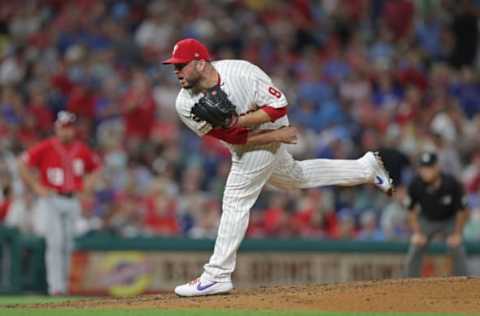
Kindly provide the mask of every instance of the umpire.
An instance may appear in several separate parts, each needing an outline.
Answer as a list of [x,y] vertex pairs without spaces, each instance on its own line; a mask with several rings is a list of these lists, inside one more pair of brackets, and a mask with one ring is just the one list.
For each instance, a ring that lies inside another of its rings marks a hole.
[[418,174],[411,183],[408,189],[409,198],[407,202],[409,213],[409,220],[413,234],[411,238],[407,260],[406,273],[407,277],[420,277],[422,258],[430,242],[435,235],[440,235],[446,239],[449,253],[453,256],[453,274],[459,276],[467,274],[466,257],[462,239],[463,228],[468,216],[462,185],[453,177],[440,171],[437,161],[437,155],[431,151],[420,154],[418,161]]

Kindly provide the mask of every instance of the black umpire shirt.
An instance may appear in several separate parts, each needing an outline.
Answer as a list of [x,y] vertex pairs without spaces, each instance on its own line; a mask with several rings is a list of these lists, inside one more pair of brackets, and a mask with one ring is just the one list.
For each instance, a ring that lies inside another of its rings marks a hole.
[[412,212],[418,204],[420,207],[420,215],[431,221],[441,221],[450,219],[455,216],[457,212],[466,208],[463,187],[455,178],[447,174],[441,173],[441,183],[439,187],[435,187],[427,184],[418,176],[415,177],[409,186],[408,190],[409,198],[407,205],[408,209]]

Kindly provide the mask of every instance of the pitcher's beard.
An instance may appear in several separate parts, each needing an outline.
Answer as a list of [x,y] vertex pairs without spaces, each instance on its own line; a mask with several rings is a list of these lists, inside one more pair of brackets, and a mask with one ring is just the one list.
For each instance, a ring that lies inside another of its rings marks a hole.
[[184,78],[183,80],[184,84],[181,86],[185,89],[193,89],[197,86],[200,81],[200,78],[195,78],[188,80]]

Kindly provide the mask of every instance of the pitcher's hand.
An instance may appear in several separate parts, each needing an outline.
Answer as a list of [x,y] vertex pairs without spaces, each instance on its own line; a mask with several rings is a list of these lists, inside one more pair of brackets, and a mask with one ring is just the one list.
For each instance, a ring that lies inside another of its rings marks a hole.
[[278,141],[283,143],[290,144],[296,144],[297,142],[297,130],[295,127],[287,126],[276,130]]

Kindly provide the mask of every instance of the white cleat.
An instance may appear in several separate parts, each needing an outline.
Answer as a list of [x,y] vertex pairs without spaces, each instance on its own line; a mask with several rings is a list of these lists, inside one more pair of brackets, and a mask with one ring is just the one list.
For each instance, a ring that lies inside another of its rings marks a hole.
[[221,282],[201,281],[199,277],[190,282],[182,285],[177,286],[174,291],[179,296],[185,297],[200,296],[212,295],[219,294],[225,294],[229,292],[233,289],[233,285],[231,281],[225,282]]
[[393,186],[393,182],[389,175],[388,171],[385,168],[382,160],[378,152],[372,153],[374,152],[369,152],[365,154],[366,160],[371,167],[373,171],[373,183],[381,190],[390,196],[392,195],[394,189]]

